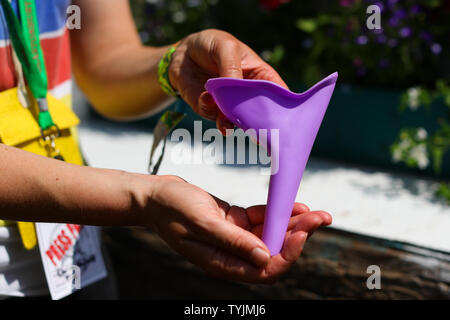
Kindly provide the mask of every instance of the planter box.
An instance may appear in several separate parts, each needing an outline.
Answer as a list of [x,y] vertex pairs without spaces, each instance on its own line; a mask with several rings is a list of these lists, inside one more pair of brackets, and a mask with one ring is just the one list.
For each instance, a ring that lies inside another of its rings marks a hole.
[[[104,234],[104,243],[110,254],[117,277],[120,297],[124,299],[359,299],[450,299],[450,254],[405,243],[395,242],[330,228],[319,229],[307,242],[302,256],[278,282],[271,286],[243,284],[210,277],[170,249],[158,236],[141,228],[106,228]],[[367,267],[375,264],[380,267],[380,279],[381,289],[368,289],[367,280],[371,274],[367,272]]]
[[[406,110],[400,113],[399,108],[402,91],[384,90],[363,88],[342,85],[337,86],[321,127],[312,151],[313,155],[350,162],[373,165],[388,168],[394,168],[398,170],[406,170],[434,175],[430,166],[425,171],[409,168],[402,164],[394,164],[391,159],[390,146],[396,139],[402,128],[423,127],[429,132],[433,132],[438,127],[437,118],[448,118],[448,108],[443,104],[432,105],[430,109],[420,108],[416,111]],[[450,157],[448,153],[443,160],[442,177],[450,177]]]

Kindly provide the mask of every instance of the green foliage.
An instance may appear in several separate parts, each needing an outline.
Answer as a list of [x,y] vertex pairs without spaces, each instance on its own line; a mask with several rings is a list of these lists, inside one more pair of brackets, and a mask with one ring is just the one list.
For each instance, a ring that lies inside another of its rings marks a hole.
[[450,204],[450,183],[447,183],[441,182],[436,193],[437,196],[444,198],[447,200],[448,204]]
[[[425,169],[431,162],[433,166],[433,170],[438,174],[441,172],[443,156],[450,150],[450,124],[449,119],[438,119],[438,129],[430,135],[424,128],[414,128],[404,129],[400,132],[399,137],[395,143],[391,146],[391,153],[394,162],[404,162],[407,166]],[[442,99],[448,108],[450,113],[450,84],[442,79],[437,81],[434,91],[419,87],[410,88],[403,95],[400,108],[403,110],[409,108],[414,111],[421,107],[430,107],[432,103]],[[444,197],[450,202],[450,191],[448,183],[442,182],[439,188],[437,194]]]
[[[285,1],[273,10],[265,9],[258,0],[134,0],[130,2],[143,39],[149,44],[158,45],[173,43],[191,33],[207,28],[217,28],[228,31],[247,44],[260,54],[271,52],[271,57],[268,61],[274,65],[283,77],[293,82],[309,85],[335,71],[339,71],[341,82],[392,88],[393,87],[404,88],[418,85],[430,88],[434,86],[435,79],[442,78],[449,72],[450,9],[444,0],[413,0],[391,1],[351,0]],[[366,25],[366,21],[369,16],[366,12],[368,5],[376,3],[382,7],[381,18],[381,30],[369,30]]]

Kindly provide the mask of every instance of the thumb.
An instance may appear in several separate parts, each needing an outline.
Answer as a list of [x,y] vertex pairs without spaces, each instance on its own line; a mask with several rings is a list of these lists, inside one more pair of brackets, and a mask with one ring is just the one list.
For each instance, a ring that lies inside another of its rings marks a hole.
[[220,248],[233,254],[258,266],[263,267],[269,263],[270,259],[270,255],[269,251],[265,245],[260,239],[250,232],[235,225],[227,221],[219,220],[215,220],[210,223],[208,230],[209,231],[207,235],[209,242],[214,244]]
[[219,77],[243,78],[243,71],[242,73],[240,46],[238,41],[234,39],[232,39],[225,41],[221,41],[217,43],[215,58],[219,73]]

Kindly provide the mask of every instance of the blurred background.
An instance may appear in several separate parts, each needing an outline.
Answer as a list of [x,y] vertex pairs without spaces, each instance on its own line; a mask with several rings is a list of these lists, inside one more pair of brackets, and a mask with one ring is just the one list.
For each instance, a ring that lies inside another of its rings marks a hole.
[[[274,286],[243,285],[210,278],[172,252],[153,234],[137,229],[107,229],[105,235],[118,276],[122,298],[284,298],[288,299],[311,298],[450,298],[450,149],[450,0],[407,1],[338,0],[328,1],[260,0],[134,0],[130,2],[143,43],[156,46],[173,43],[191,33],[210,28],[217,28],[230,32],[253,49],[282,75],[292,91],[300,92],[335,71],[339,72],[338,83],[315,143],[296,199],[315,209],[324,209],[334,216],[333,226],[316,233],[305,248],[304,257]],[[116,123],[100,118],[79,92],[75,96],[76,112],[81,116],[80,136],[83,152],[91,165],[146,173],[154,127],[161,114],[131,123]],[[269,177],[260,175],[258,166],[198,165],[175,163],[170,155],[176,144],[169,142],[160,173],[178,175],[231,203],[245,206],[266,202]],[[367,7],[374,4],[380,8],[381,29],[369,30],[366,24],[368,18]],[[380,266],[382,289],[369,290],[366,280],[371,275],[366,269],[371,265]],[[203,131],[214,127],[214,123],[201,119],[186,107],[187,115],[179,126],[192,130],[194,120],[201,120]],[[136,270],[135,275],[130,275],[130,268]]]

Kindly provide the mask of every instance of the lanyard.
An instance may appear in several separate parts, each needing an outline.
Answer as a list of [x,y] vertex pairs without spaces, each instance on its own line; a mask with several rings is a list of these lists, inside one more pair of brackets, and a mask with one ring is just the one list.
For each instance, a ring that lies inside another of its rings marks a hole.
[[44,59],[39,37],[39,32],[36,9],[34,0],[18,0],[21,21],[20,22],[8,0],[0,0],[5,16],[13,47],[22,66],[24,75],[28,82],[30,90],[38,105],[39,109],[38,123],[42,131],[43,131],[55,126],[48,109],[47,94],[47,86],[48,82]]

